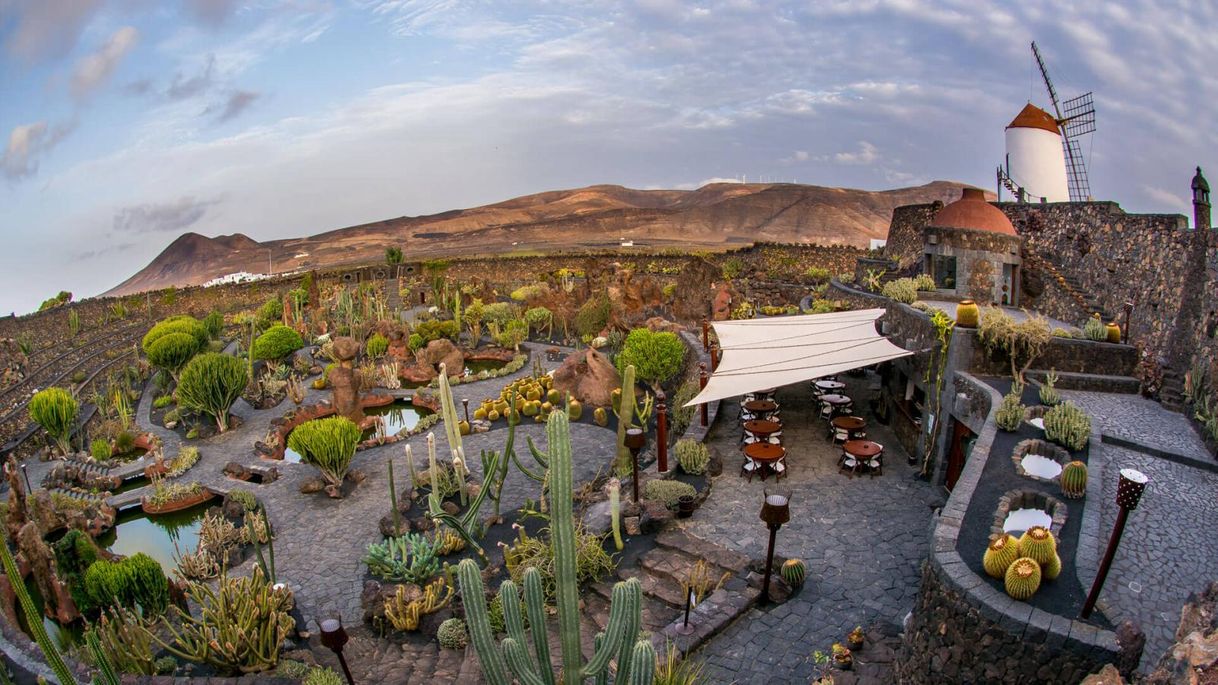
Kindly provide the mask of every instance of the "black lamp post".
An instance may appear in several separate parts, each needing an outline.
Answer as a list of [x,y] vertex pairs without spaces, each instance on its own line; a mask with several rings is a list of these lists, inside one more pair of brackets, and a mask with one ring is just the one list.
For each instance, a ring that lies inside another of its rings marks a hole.
[[1120,469],[1116,500],[1118,507],[1118,515],[1105,553],[1090,591],[1080,614],[1081,618],[1088,618],[1092,612],[1105,581],[1123,533],[1128,513],[1137,507],[1149,480],[1147,476],[1133,468]]
[[759,518],[769,527],[769,540],[764,581],[760,600],[761,604],[770,602],[769,591],[774,553],[776,534],[782,524],[790,520],[789,502],[791,495],[791,490],[764,490],[764,499]]
[[462,403],[464,411],[465,420],[467,424],[470,424],[469,413],[468,409],[469,403],[469,398],[462,398]]
[[639,471],[638,456],[645,443],[645,436],[644,431],[640,428],[631,427],[627,429],[624,439],[625,446],[630,450],[632,457],[633,497],[636,504],[640,501],[639,488]]
[[1132,313],[1134,308],[1134,304],[1132,301],[1128,301],[1123,305],[1125,323],[1124,330],[1124,338],[1122,342],[1128,344],[1131,336],[1130,326]]
[[321,622],[321,643],[335,653],[339,661],[347,681],[348,685],[354,685],[354,681],[342,651],[349,638],[342,626],[341,619],[326,619]]

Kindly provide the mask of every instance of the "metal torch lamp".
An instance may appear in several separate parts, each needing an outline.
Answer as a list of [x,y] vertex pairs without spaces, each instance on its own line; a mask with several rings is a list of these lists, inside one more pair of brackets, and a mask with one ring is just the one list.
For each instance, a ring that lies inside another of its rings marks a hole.
[[791,489],[778,489],[772,490],[766,489],[760,513],[760,518],[767,526],[769,530],[769,536],[765,575],[760,601],[767,604],[770,600],[769,591],[772,570],[776,533],[782,525],[790,520],[790,505]]
[[344,656],[343,648],[350,639],[343,627],[340,618],[324,619],[321,623],[321,643],[335,653],[343,670],[348,685],[354,685],[354,681]]
[[1123,533],[1128,513],[1136,508],[1149,481],[1146,475],[1134,469],[1120,469],[1116,501],[1118,508],[1118,515],[1104,556],[1098,569],[1097,574],[1080,614],[1081,618],[1088,618],[1092,612],[1105,581]]
[[640,428],[631,427],[627,429],[624,438],[624,444],[630,450],[632,457],[633,497],[636,504],[640,501],[639,488],[639,465],[638,461],[639,453],[645,445],[645,432]]
[[468,412],[469,401],[468,397],[461,400],[463,407],[465,420],[467,424],[470,424],[469,411]]

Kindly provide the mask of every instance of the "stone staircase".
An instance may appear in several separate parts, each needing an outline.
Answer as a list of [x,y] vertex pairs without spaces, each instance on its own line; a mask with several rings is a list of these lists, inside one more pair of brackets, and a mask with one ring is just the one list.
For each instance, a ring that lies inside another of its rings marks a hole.
[[[748,557],[711,542],[694,537],[681,530],[669,530],[657,534],[657,546],[640,556],[636,563],[618,567],[618,579],[638,578],[643,590],[643,629],[652,633],[657,652],[662,653],[669,641],[683,653],[687,653],[727,626],[756,602],[760,590],[750,584],[750,561]],[[699,560],[706,561],[713,583],[723,578],[722,585],[693,610],[690,617],[691,635],[682,635],[676,631],[683,621],[685,598],[683,584]],[[591,591],[585,595],[586,615],[595,623],[598,630],[604,629],[608,619],[612,582],[599,582],[591,585]]]
[[52,494],[56,494],[73,500],[86,502],[91,504],[100,503],[104,500],[103,495],[99,494],[77,489],[61,488],[58,487],[49,489]]
[[1174,412],[1182,412],[1185,407],[1185,391],[1184,374],[1170,367],[1164,367],[1162,375],[1162,382],[1159,393],[1159,401],[1164,408]]
[[1100,302],[1075,276],[1064,273],[1058,266],[1043,258],[1027,255],[1025,259],[1025,265],[1042,270],[1053,280],[1074,300],[1087,316],[1098,312],[1105,323],[1114,320],[1114,315],[1104,309]]

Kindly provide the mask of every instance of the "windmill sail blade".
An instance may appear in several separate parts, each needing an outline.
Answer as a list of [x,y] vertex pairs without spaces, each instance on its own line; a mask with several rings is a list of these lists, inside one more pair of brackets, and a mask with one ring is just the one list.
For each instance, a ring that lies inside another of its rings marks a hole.
[[1067,137],[1073,138],[1096,131],[1095,120],[1095,112],[1092,93],[1089,92],[1063,102],[1064,130]]
[[1076,140],[1063,136],[1062,141],[1066,159],[1068,188],[1071,202],[1083,202],[1088,201],[1090,196],[1089,181],[1080,146]]

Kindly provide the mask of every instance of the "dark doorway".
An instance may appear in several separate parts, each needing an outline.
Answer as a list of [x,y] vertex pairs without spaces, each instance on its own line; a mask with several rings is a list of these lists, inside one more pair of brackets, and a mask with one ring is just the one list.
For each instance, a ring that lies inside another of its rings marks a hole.
[[950,448],[948,458],[945,486],[950,493],[961,474],[971,452],[976,436],[966,425],[953,418],[952,423]]

